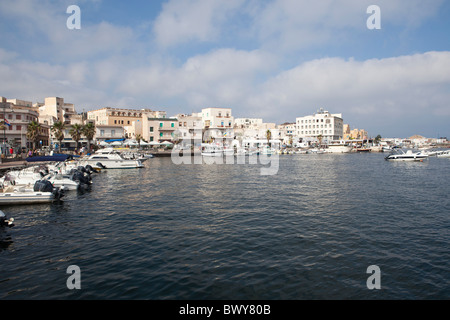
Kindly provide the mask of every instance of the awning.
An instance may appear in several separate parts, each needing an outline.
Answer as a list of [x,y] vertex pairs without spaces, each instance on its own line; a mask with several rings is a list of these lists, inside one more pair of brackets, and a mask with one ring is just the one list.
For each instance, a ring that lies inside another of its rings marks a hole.
[[125,138],[121,138],[123,139],[118,139],[106,140],[105,142],[109,143],[116,142],[122,142],[126,140]]

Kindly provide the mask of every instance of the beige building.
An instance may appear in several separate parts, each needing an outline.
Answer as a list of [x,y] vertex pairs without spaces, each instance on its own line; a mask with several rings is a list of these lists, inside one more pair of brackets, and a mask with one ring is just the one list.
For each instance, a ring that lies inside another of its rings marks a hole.
[[145,141],[150,142],[164,142],[168,141],[172,142],[175,141],[175,134],[178,128],[178,120],[175,118],[158,118],[144,117],[142,124],[142,136]]
[[277,126],[278,136],[277,138],[283,142],[284,144],[291,145],[295,142],[296,128],[296,123],[285,123]]
[[202,123],[204,132],[203,137],[203,141],[209,141],[217,139],[233,139],[234,118],[232,115],[232,108],[204,108],[200,113],[192,115],[199,116],[202,118]]
[[192,145],[196,142],[200,141],[201,142],[203,138],[203,126],[202,117],[198,114],[188,115],[184,114],[175,115],[178,121],[178,129],[175,138],[181,141],[186,145]]
[[[17,99],[7,99],[3,97],[0,97],[0,119],[5,120],[4,128],[0,132],[1,141],[8,144],[16,149],[23,147],[26,148],[33,148],[33,141],[27,140],[27,132],[28,124],[32,122],[32,121],[39,122],[39,112],[33,107],[31,102]],[[50,126],[42,123],[41,126],[38,138],[38,146],[44,147],[49,145],[49,138]]]
[[115,108],[108,108],[104,108],[87,112],[87,119],[94,121],[96,125],[121,126],[131,126],[134,121],[141,120],[145,117],[162,118],[166,118],[166,112],[160,111],[155,111],[148,109],[135,110],[131,109]]
[[296,118],[296,129],[298,138],[304,140],[318,140],[319,136],[321,136],[324,142],[328,141],[339,140],[343,139],[343,132],[344,126],[342,114],[332,114],[329,112],[321,109],[312,115],[303,117]]

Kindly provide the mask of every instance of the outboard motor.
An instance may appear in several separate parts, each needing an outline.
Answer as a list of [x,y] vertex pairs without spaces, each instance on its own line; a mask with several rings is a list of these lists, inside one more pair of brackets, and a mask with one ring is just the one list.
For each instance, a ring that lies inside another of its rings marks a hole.
[[14,218],[7,219],[6,215],[0,210],[0,227],[13,227],[14,225]]
[[34,189],[32,189],[36,192],[53,192],[54,187],[53,186],[51,182],[47,180],[39,180],[35,182]]
[[103,169],[106,169],[106,165],[105,167],[102,163],[98,162],[96,165]]

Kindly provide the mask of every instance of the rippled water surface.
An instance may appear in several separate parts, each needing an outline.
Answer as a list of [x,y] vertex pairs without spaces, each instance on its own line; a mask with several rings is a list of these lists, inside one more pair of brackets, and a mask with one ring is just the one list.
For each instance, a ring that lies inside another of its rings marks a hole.
[[[450,265],[450,160],[432,158],[423,163],[392,163],[384,161],[383,154],[348,154],[344,155],[284,155],[279,157],[279,172],[273,176],[260,176],[260,165],[174,165],[170,158],[155,158],[147,161],[142,169],[103,172],[95,176],[92,191],[68,194],[62,204],[0,208],[17,221],[13,229],[0,229],[0,299],[349,299],[450,299]],[[66,270],[71,265],[78,265],[81,271],[81,290],[68,291]],[[368,290],[366,268],[375,264],[381,268],[381,290]]]

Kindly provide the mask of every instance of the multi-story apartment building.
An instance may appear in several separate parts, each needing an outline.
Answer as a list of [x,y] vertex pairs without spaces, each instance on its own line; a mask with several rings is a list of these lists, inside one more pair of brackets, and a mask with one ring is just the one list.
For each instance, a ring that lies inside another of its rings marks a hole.
[[296,125],[297,137],[303,140],[320,140],[317,138],[321,137],[324,142],[328,141],[339,140],[343,139],[343,119],[342,114],[331,114],[330,112],[320,109],[315,114],[308,116],[296,118]]
[[201,142],[203,138],[203,134],[202,117],[197,114],[191,115],[182,114],[178,114],[176,117],[178,121],[178,128],[177,133],[175,138],[183,142],[184,145],[193,145],[196,140]]
[[170,141],[170,142],[175,140],[175,133],[178,128],[178,120],[175,118],[161,118],[143,117],[142,122],[142,137],[145,141],[150,142],[163,142]]
[[[0,97],[0,119],[4,122],[2,130],[0,130],[0,140],[12,147],[17,149],[22,147],[30,149],[34,147],[33,142],[27,138],[27,132],[28,124],[33,121],[38,122],[39,114],[37,110],[33,107],[31,102],[17,99],[7,99],[3,97]],[[38,147],[49,146],[49,138],[50,126],[46,124],[41,124],[37,141]]]
[[96,125],[121,126],[131,126],[134,121],[140,120],[144,117],[161,118],[166,118],[166,112],[162,111],[155,111],[148,109],[135,110],[131,109],[115,108],[106,107],[101,109],[90,111],[87,112],[87,119],[94,121]]
[[234,126],[234,118],[232,115],[232,108],[204,108],[199,114],[192,114],[196,116],[201,116],[202,120],[203,128],[205,132],[203,138],[204,141],[208,141],[216,139],[232,139],[233,137],[232,133]]
[[284,123],[282,124],[277,126],[278,136],[277,138],[283,142],[284,144],[291,145],[294,143],[295,138],[294,138],[297,133],[296,130],[296,123]]

